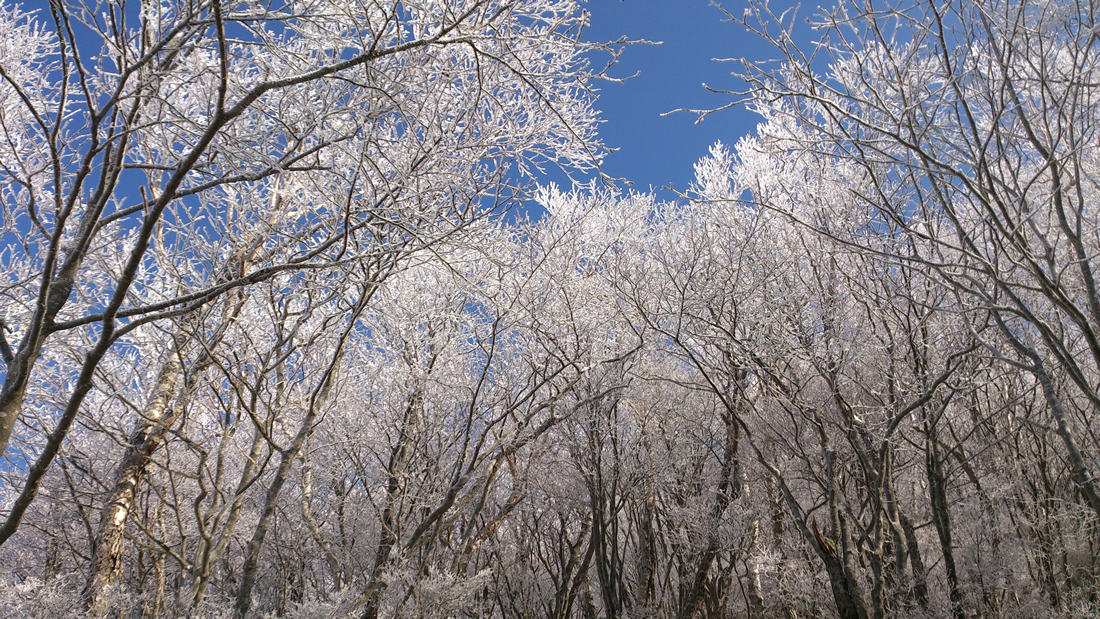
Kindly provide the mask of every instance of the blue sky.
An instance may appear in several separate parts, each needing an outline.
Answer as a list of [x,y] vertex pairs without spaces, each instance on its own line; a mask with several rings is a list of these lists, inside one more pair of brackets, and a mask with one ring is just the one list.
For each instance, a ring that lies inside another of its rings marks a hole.
[[[664,42],[661,46],[637,45],[628,48],[610,74],[620,77],[640,73],[626,83],[603,83],[598,106],[605,121],[600,132],[607,146],[621,149],[606,159],[604,172],[633,182],[634,190],[645,191],[670,186],[683,192],[693,177],[693,165],[717,139],[731,145],[755,128],[759,117],[741,107],[713,114],[697,125],[695,114],[679,113],[664,117],[660,114],[679,108],[716,108],[730,101],[730,96],[707,92],[704,82],[714,88],[738,89],[741,84],[729,74],[738,67],[733,62],[715,62],[713,58],[768,58],[770,51],[740,25],[723,21],[726,16],[707,0],[589,0],[582,6],[591,13],[591,25],[584,38],[593,41],[610,41],[622,37]],[[732,13],[739,16],[745,7],[745,0],[728,0],[722,4]],[[672,199],[671,192],[657,191],[662,198]]]
[[[604,173],[630,181],[635,191],[655,190],[662,199],[673,199],[675,194],[661,189],[669,186],[683,192],[693,178],[693,166],[717,139],[731,145],[754,129],[759,117],[740,106],[712,115],[698,125],[694,114],[684,112],[661,116],[677,108],[715,108],[727,103],[731,96],[708,92],[702,85],[725,89],[739,89],[740,83],[729,74],[738,68],[735,62],[716,62],[714,58],[767,58],[770,50],[740,25],[724,21],[725,15],[708,0],[582,0],[582,8],[591,14],[590,25],[583,36],[588,40],[606,42],[624,37],[657,42],[661,45],[629,45],[609,74],[622,78],[638,74],[624,83],[605,82],[599,85],[600,97],[597,105],[605,122],[600,129],[601,138],[610,147],[620,149],[605,160]],[[746,0],[723,0],[723,7],[738,16],[746,8]],[[542,181],[556,181],[564,185],[565,176],[550,168]],[[45,0],[24,0],[29,8],[44,8]],[[772,0],[773,9],[793,4],[795,0]],[[804,6],[799,19],[813,12]],[[594,64],[606,61],[606,57],[595,57]]]

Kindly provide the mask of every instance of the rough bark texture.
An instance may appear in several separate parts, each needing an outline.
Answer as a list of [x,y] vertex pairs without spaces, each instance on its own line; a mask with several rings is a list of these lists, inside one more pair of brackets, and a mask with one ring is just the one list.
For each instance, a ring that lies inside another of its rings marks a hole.
[[137,497],[140,486],[152,454],[163,441],[168,428],[175,421],[176,413],[170,406],[183,379],[183,368],[177,350],[173,350],[165,359],[151,395],[143,411],[139,426],[131,438],[125,455],[117,468],[115,484],[102,511],[94,547],[91,568],[83,595],[85,608],[94,616],[102,615],[109,606],[117,584],[122,576],[126,524]]

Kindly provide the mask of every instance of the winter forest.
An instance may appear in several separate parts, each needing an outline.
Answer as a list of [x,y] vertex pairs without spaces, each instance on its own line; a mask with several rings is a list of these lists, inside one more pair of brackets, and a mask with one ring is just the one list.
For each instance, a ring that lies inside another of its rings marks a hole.
[[[568,0],[53,0],[22,5],[2,0],[0,33],[0,618],[775,618],[1098,617],[1100,601],[1100,7],[1088,0],[843,0],[831,7],[782,11],[761,0],[713,9],[733,37],[756,37],[769,53],[728,65],[733,74],[700,119],[745,107],[759,126],[700,153],[692,186],[668,201],[604,174],[599,95],[632,41],[588,42],[586,4]],[[551,169],[573,183],[546,182]]]

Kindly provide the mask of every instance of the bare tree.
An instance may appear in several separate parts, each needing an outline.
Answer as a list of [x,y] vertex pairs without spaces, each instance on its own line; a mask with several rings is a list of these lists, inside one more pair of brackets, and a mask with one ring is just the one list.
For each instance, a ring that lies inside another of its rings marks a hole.
[[[9,261],[8,325],[19,336],[9,355],[0,400],[0,447],[7,447],[43,352],[66,331],[96,329],[98,334],[81,351],[68,396],[0,532],[3,541],[12,535],[95,383],[96,369],[115,342],[142,325],[192,312],[224,294],[284,271],[327,267],[375,250],[378,236],[390,239],[393,227],[422,242],[484,210],[484,202],[471,198],[491,186],[503,200],[498,181],[509,162],[541,160],[590,166],[599,160],[585,80],[590,74],[578,55],[586,48],[569,32],[577,17],[572,3],[553,1],[509,5],[479,0],[468,2],[427,2],[408,13],[402,3],[372,3],[354,10],[323,3],[297,7],[278,5],[158,4],[133,13],[120,4],[53,4],[47,17],[6,13],[9,21],[32,33],[4,73],[4,105],[14,111],[4,157],[8,222],[25,252]],[[281,214],[268,219],[255,207],[274,203]],[[237,259],[247,268],[211,269],[211,265]],[[222,254],[211,247],[232,247],[237,240],[247,245]]]
[[[1095,285],[1096,221],[1090,205],[1097,193],[1095,119],[1098,107],[1095,7],[1087,3],[1045,4],[1011,1],[990,3],[961,2],[888,5],[883,11],[860,2],[843,2],[814,20],[825,37],[817,55],[794,44],[793,15],[776,16],[763,4],[755,4],[742,22],[781,52],[782,68],[748,62],[742,74],[751,88],[745,93],[776,121],[773,148],[813,154],[852,168],[863,180],[849,196],[883,223],[918,239],[913,251],[896,257],[921,268],[952,291],[969,319],[975,336],[989,352],[1035,377],[1042,390],[1053,430],[1063,444],[1086,506],[1100,518],[1100,494],[1094,472],[1094,431],[1100,351],[1095,332],[1100,324],[1100,300]],[[978,334],[987,322],[997,327]],[[816,221],[802,222],[823,232]]]

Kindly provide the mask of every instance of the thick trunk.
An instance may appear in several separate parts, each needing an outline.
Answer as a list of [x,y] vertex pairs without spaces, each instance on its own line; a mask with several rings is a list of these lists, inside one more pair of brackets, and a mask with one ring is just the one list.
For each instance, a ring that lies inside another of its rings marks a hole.
[[592,472],[588,476],[589,503],[593,518],[593,538],[596,542],[595,553],[595,568],[606,617],[612,619],[619,617],[623,609],[624,596],[622,566],[619,555],[619,517],[616,505],[619,497],[618,480],[613,476],[609,483],[604,482],[601,462],[597,458]]
[[[101,612],[108,605],[107,597],[121,578],[123,556],[125,524],[135,501],[152,456],[164,441],[167,432],[185,406],[186,394],[193,390],[200,373],[213,362],[212,352],[219,344],[227,324],[239,314],[243,306],[243,299],[235,292],[222,317],[222,327],[218,335],[208,342],[190,368],[184,368],[183,361],[185,351],[184,338],[179,338],[164,360],[152,393],[130,440],[128,449],[115,469],[116,482],[101,512],[99,529],[94,546],[91,571],[86,584],[84,595],[85,607],[93,614]],[[241,259],[230,262],[243,270],[249,264]],[[184,400],[172,402],[182,391]],[[228,279],[229,273],[222,275],[219,281]]]
[[139,427],[131,438],[125,455],[116,469],[116,481],[102,511],[94,545],[91,567],[84,591],[84,606],[92,616],[101,615],[109,606],[123,572],[123,555],[126,523],[137,498],[139,489],[152,454],[162,442],[169,426],[175,421],[176,413],[170,406],[183,378],[183,369],[177,349],[169,353],[162,366],[152,393],[143,411]]
[[749,557],[748,565],[749,575],[748,581],[747,602],[750,617],[762,617],[764,612],[764,601],[762,591],[762,582],[760,556],[763,552],[763,543],[759,520],[754,518],[752,523],[753,539],[753,556]]
[[819,555],[825,564],[837,608],[838,615],[844,619],[869,619],[869,613],[856,573],[850,525],[841,509],[835,465],[836,453],[826,446],[825,453],[825,464],[828,483],[828,505],[832,528],[832,538],[825,538],[815,526],[814,531]]
[[[846,539],[847,527],[842,524],[838,539],[827,538],[817,529],[815,523],[814,532],[819,546],[824,552],[822,558],[829,578],[838,617],[845,619],[868,619],[867,607],[857,582],[851,578],[851,567],[845,557],[851,554],[843,548],[847,545]],[[839,520],[843,524],[843,517]]]
[[[572,608],[581,585],[587,578],[587,573],[594,551],[593,541],[588,535],[591,525],[591,520],[585,520],[575,543],[571,543],[565,538],[571,554],[561,572],[560,583],[555,595],[553,619],[566,619],[572,615]],[[561,520],[562,536],[566,535],[565,528],[567,524],[563,516]],[[588,540],[583,556],[578,553],[587,538]]]
[[655,580],[657,557],[657,550],[654,526],[656,495],[652,480],[646,480],[645,485],[645,498],[639,519],[637,578],[637,584],[635,594],[635,605],[641,616],[648,617],[655,610],[651,608],[655,585]]
[[927,585],[927,572],[923,562],[914,527],[907,517],[899,514],[899,519],[904,535],[913,577],[913,594],[921,608],[927,610],[929,605]]
[[856,547],[853,539],[852,524],[846,515],[841,515],[840,522],[840,533],[843,549],[843,559],[844,573],[856,615],[863,617],[869,616],[866,603],[862,596],[862,593],[858,578],[858,561],[856,555]]

